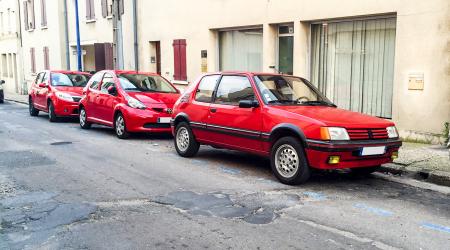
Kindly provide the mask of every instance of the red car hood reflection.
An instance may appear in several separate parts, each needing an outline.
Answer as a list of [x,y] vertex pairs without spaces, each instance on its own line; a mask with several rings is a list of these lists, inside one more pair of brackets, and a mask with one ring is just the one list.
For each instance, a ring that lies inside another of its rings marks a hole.
[[331,126],[351,128],[384,128],[390,126],[394,126],[393,122],[380,118],[371,116],[356,112],[354,112],[337,108],[322,106],[272,106],[270,107],[276,110],[283,110],[288,112],[306,117],[308,117],[323,123],[327,126]]
[[60,86],[56,86],[58,87],[53,87],[55,90],[68,93],[75,96],[82,96],[83,88],[84,87],[74,87]]
[[127,92],[128,95],[140,101],[144,104],[146,105],[153,104],[164,104],[168,106],[173,106],[175,102],[176,102],[180,95],[179,93],[163,93],[145,92],[147,93],[141,92]]

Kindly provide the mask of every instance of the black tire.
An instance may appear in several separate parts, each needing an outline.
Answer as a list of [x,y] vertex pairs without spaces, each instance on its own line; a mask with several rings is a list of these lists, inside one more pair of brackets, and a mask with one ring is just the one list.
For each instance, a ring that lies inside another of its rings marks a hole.
[[380,166],[373,166],[371,167],[366,167],[352,168],[350,169],[352,174],[354,175],[361,176],[367,176],[377,171],[382,167]]
[[79,112],[79,119],[80,127],[83,129],[90,129],[92,124],[91,123],[87,121],[87,114],[85,109],[83,108],[85,107],[80,107]]
[[119,113],[115,116],[114,123],[114,129],[116,134],[119,139],[125,139],[129,138],[130,135],[128,131],[127,130],[125,119],[121,113]]
[[55,113],[54,106],[51,100],[50,102],[49,100],[48,105],[48,111],[49,121],[52,122],[57,122],[58,120],[58,118]]
[[34,107],[34,104],[31,97],[29,99],[29,112],[30,116],[38,116],[39,112],[39,110]]
[[195,138],[193,133],[188,123],[184,122],[180,122],[176,127],[175,132],[175,136],[174,140],[175,148],[178,154],[183,157],[192,157],[196,155],[199,149],[200,145]]
[[272,147],[270,157],[272,170],[277,179],[281,182],[288,185],[293,185],[300,184],[306,182],[310,178],[311,174],[311,170],[308,164],[306,156],[302,145],[300,141],[296,138],[288,136],[289,137],[283,137],[277,140]]

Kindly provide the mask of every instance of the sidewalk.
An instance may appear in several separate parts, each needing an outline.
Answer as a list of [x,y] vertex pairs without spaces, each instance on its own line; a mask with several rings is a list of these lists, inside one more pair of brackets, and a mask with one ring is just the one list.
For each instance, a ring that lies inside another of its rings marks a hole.
[[24,104],[28,104],[28,95],[22,95],[14,93],[9,92],[5,92],[4,94],[5,96],[5,100],[7,101],[11,101]]
[[396,175],[404,175],[441,185],[450,186],[450,153],[449,149],[441,145],[435,145],[405,142],[404,142],[399,153],[399,158],[394,161],[394,163],[383,165],[381,172],[387,172]]

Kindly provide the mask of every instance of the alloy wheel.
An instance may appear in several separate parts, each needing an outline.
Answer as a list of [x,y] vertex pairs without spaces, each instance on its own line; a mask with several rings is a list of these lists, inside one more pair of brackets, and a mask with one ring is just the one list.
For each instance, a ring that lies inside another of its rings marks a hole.
[[180,151],[184,152],[188,149],[189,145],[189,134],[188,130],[184,127],[180,127],[177,132],[176,139],[177,145]]
[[84,126],[86,122],[86,113],[84,109],[82,109],[80,110],[80,114],[79,118],[81,126]]
[[279,174],[285,178],[290,178],[294,176],[297,172],[299,168],[299,157],[295,149],[291,145],[287,144],[283,144],[276,150],[275,157],[275,162],[276,168]]
[[123,117],[120,114],[118,117],[117,115],[116,122],[116,133],[119,135],[123,135],[123,134],[125,130],[125,125]]

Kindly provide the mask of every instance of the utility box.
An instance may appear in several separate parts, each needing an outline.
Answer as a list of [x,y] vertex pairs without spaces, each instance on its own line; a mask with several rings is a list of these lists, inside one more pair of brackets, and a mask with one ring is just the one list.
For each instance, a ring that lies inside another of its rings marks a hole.
[[408,76],[408,89],[411,90],[424,90],[424,73],[410,73]]

